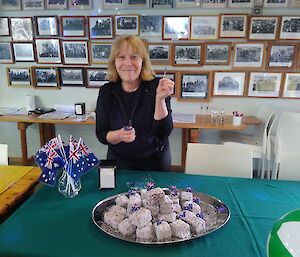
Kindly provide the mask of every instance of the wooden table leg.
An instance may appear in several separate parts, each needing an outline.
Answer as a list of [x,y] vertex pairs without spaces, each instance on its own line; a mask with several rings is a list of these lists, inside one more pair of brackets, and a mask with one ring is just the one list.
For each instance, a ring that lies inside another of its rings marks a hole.
[[55,124],[45,124],[40,123],[39,126],[40,138],[40,142],[41,146],[45,145],[48,141],[55,137]]
[[28,126],[29,126],[33,123],[30,123],[18,122],[18,128],[20,132],[21,143],[22,161],[22,165],[27,166],[25,165],[30,165],[31,159],[28,159],[27,142],[26,130]]
[[200,133],[200,129],[190,129],[190,141],[188,142],[193,143],[198,143],[199,141]]

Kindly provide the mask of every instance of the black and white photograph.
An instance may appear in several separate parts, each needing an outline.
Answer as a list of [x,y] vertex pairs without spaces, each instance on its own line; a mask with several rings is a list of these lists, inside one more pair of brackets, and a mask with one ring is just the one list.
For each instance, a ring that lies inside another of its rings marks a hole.
[[89,16],[88,19],[89,34],[89,38],[94,39],[112,39],[113,37],[113,17],[111,16]]
[[178,8],[199,8],[201,4],[201,0],[176,0],[176,2],[175,7]]
[[236,43],[234,46],[234,55],[233,66],[236,67],[245,67],[260,68],[263,66],[265,45],[262,43],[250,43],[252,44],[244,43]]
[[254,0],[228,0],[228,8],[253,8],[254,6]]
[[[157,70],[156,69],[155,74],[156,72],[155,77],[160,78],[167,78],[175,82],[176,84],[176,72],[165,70]],[[174,87],[174,90],[171,96],[172,97],[176,97],[177,95],[176,87]]]
[[278,27],[279,25],[278,20],[279,22],[279,17],[273,16],[274,17],[268,16],[263,16],[255,17],[257,16],[253,16],[251,17],[250,26],[249,39],[254,40],[275,40],[277,36]]
[[202,46],[199,42],[198,44],[173,44],[173,54],[174,56],[172,65],[189,66],[200,66],[202,62]]
[[64,64],[81,64],[88,65],[89,63],[87,41],[63,41],[62,43],[64,62]]
[[251,72],[250,74],[248,92],[248,96],[257,97],[278,97],[279,95],[280,88],[281,84],[282,73],[260,72]]
[[124,9],[126,7],[126,3],[124,2],[127,0],[103,0],[103,8],[106,9]]
[[22,6],[23,10],[43,10],[45,9],[44,4],[44,0],[22,0]]
[[214,74],[214,84],[213,95],[216,96],[243,96],[244,92],[246,77],[246,73],[244,72],[230,72],[216,71]]
[[68,0],[68,5],[69,9],[74,10],[91,10],[93,6],[92,1],[94,0]]
[[127,0],[126,4],[126,8],[130,9],[135,8],[142,8],[144,9],[149,8],[149,1],[151,0]]
[[104,84],[109,82],[106,77],[108,72],[107,69],[97,68],[87,68],[86,71],[87,80],[86,87],[89,88],[99,88],[104,85]]
[[267,65],[270,68],[293,68],[295,64],[296,52],[297,47],[296,44],[281,44],[277,43],[275,44],[269,44],[268,58],[266,59],[268,60]]
[[244,38],[246,37],[247,29],[247,23],[248,15],[246,14],[222,14],[220,20],[221,18],[220,25],[220,37],[227,38]]
[[171,60],[171,46],[170,44],[158,43],[149,43],[148,46],[148,51],[150,59],[152,64],[156,64],[159,65],[166,64],[164,65],[170,64]]
[[221,42],[217,42],[213,43],[206,43],[205,45],[204,64],[207,65],[228,65],[230,64],[231,50],[231,43]]
[[188,16],[164,16],[163,19],[163,35],[162,39],[165,40],[188,40],[190,35],[190,17]]
[[37,39],[35,40],[36,46],[37,62],[40,63],[61,63],[61,58],[60,43],[59,39],[53,39],[49,38],[47,39]]
[[31,73],[31,69],[29,68],[16,68],[8,67],[7,70],[8,85],[10,86],[23,87],[30,87],[32,86]]
[[300,98],[300,74],[299,72],[297,73],[286,73],[285,75],[285,79],[283,89],[282,97],[289,98]]
[[10,32],[9,25],[10,25],[9,18],[7,17],[0,17],[0,36],[10,36]]
[[161,39],[162,29],[162,16],[154,15],[153,16],[149,15],[144,15],[146,16],[140,16],[140,36],[143,37],[159,37],[159,39]]
[[16,11],[21,10],[21,0],[1,0],[0,3],[0,10],[7,11]]
[[219,28],[219,16],[191,16],[191,37],[189,37],[193,40],[214,40],[218,38]]
[[79,87],[84,87],[84,73],[83,68],[68,68],[60,67],[59,70],[60,82],[60,86]]
[[268,8],[284,8],[288,7],[288,4],[289,0],[264,0],[263,7]]
[[90,62],[94,64],[107,64],[108,62],[111,50],[111,43],[104,43],[92,42],[89,44],[90,50]]
[[1,41],[0,46],[0,63],[13,63],[14,61],[13,56],[11,43],[9,42],[2,43]]
[[35,61],[35,57],[33,43],[25,42],[19,42],[21,43],[14,42],[13,45],[14,60],[17,62],[33,62]]
[[33,25],[32,18],[30,17],[13,17],[9,20],[11,20],[11,34],[13,41],[32,41],[33,39]]
[[62,36],[65,37],[85,37],[86,28],[85,25],[85,16],[61,16],[61,26]]
[[281,27],[279,39],[283,39],[300,40],[300,16],[282,16],[281,21]]
[[58,75],[57,68],[51,67],[32,67],[32,72],[34,76],[34,86],[37,88],[54,88],[58,89],[59,88],[58,81]]
[[150,8],[159,8],[157,9],[166,8],[175,8],[175,1],[177,0],[150,0]]
[[227,6],[227,0],[202,0],[201,3],[201,8],[226,8]]
[[131,35],[139,35],[139,16],[137,15],[115,15],[115,34],[118,35],[122,35],[126,34]]
[[64,10],[62,9],[67,9],[67,0],[45,0],[45,3],[46,9],[59,9]]
[[57,16],[35,16],[36,26],[36,33],[38,37],[41,37],[46,36],[44,37],[51,36],[59,36]]

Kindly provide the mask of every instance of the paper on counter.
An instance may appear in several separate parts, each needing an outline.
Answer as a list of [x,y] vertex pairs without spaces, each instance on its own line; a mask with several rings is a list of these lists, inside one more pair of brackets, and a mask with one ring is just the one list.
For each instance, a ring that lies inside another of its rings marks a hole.
[[53,107],[56,111],[61,112],[68,112],[75,113],[75,106],[73,105],[68,105],[58,104],[54,104],[54,107]]
[[173,122],[184,123],[196,123],[196,115],[194,114],[184,114],[176,113],[172,113]]

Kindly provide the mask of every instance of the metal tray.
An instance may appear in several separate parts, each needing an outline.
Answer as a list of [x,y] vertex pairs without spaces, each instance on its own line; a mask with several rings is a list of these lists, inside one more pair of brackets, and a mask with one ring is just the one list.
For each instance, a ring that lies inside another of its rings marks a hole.
[[[116,197],[128,194],[124,193],[112,196],[99,202],[92,210],[92,219],[95,225],[101,230],[107,234],[113,237],[130,242],[142,244],[167,244],[180,242],[195,239],[201,237],[210,233],[224,226],[228,221],[230,217],[230,211],[228,207],[218,199],[212,196],[203,193],[197,192],[193,192],[194,197],[199,197],[201,200],[200,204],[204,218],[206,222],[206,229],[200,234],[195,234],[191,233],[191,237],[186,239],[181,239],[173,237],[166,241],[142,241],[136,240],[135,235],[129,236],[124,236],[103,221],[104,214],[110,206],[115,205],[115,201]],[[163,189],[166,195],[170,194],[169,189],[165,188]],[[176,189],[180,192],[184,190]]]

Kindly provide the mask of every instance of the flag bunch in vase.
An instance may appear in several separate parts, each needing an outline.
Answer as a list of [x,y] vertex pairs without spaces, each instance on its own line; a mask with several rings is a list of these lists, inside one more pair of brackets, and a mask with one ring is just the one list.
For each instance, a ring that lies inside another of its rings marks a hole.
[[84,142],[81,138],[77,141],[74,137],[70,135],[69,144],[64,143],[59,134],[58,137],[53,138],[40,149],[37,152],[34,157],[36,162],[41,169],[42,172],[39,179],[40,182],[54,187],[56,183],[59,171],[63,170],[62,174],[58,182],[58,190],[66,197],[70,198],[78,195],[81,185],[80,180],[81,176],[101,163]]

